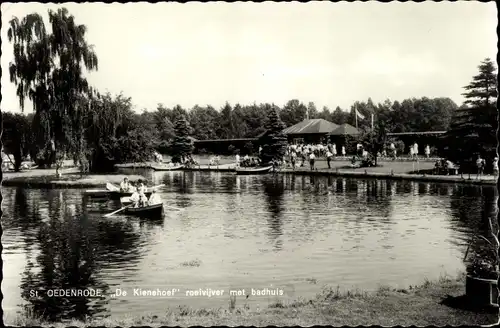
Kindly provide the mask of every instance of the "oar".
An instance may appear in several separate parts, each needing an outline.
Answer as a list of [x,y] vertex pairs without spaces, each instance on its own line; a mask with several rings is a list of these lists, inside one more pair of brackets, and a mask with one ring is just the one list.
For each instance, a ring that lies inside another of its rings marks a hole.
[[125,209],[134,205],[135,204],[130,204],[130,205],[120,208],[120,209],[113,212],[109,213],[103,216],[105,217],[109,217]]

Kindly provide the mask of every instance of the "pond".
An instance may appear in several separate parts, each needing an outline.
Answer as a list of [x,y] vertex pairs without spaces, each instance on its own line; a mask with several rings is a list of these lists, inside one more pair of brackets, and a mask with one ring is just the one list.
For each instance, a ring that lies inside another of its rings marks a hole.
[[[102,216],[120,207],[115,201],[95,202],[84,198],[81,190],[2,188],[2,208],[4,279],[2,285],[3,307],[7,322],[27,304],[37,314],[43,314],[53,320],[75,318],[154,314],[161,315],[169,307],[229,307],[229,290],[246,292],[250,297],[237,297],[237,304],[265,307],[274,301],[314,297],[326,284],[343,290],[362,289],[368,291],[376,289],[381,285],[403,288],[464,270],[463,256],[473,234],[484,233],[497,191],[493,185],[484,187],[400,181],[283,175],[237,176],[227,172],[150,172],[153,182],[166,184],[159,192],[166,205],[178,207],[181,211],[166,209],[164,217],[158,220],[141,219],[120,214],[107,218]],[[50,297],[48,289],[98,289],[102,296]],[[169,291],[174,295],[148,296],[133,295],[135,289]],[[128,292],[126,296],[114,297],[117,289]],[[210,290],[223,290],[222,295],[211,294]]]

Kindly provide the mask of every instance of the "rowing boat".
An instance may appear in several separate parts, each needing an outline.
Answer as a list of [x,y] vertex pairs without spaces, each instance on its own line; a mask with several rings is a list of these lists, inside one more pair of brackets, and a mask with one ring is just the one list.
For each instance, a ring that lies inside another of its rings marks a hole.
[[272,166],[268,166],[266,167],[259,167],[241,168],[241,167],[236,169],[236,174],[241,175],[263,174],[268,173],[272,168]]
[[160,203],[159,204],[149,205],[150,206],[132,207],[128,207],[125,209],[125,213],[130,215],[134,215],[146,217],[161,217],[163,214],[163,205],[164,204]]
[[170,171],[179,170],[183,168],[183,165],[176,165],[172,166],[167,164],[160,164],[158,165],[152,165],[151,168],[156,171]]

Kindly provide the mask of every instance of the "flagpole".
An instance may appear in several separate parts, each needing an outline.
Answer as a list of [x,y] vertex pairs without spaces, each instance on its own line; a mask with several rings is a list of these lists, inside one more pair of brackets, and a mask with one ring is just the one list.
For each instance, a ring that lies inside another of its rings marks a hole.
[[355,121],[356,129],[358,129],[358,115],[356,107],[355,109]]
[[372,131],[374,128],[374,115],[375,114],[371,113],[371,125]]

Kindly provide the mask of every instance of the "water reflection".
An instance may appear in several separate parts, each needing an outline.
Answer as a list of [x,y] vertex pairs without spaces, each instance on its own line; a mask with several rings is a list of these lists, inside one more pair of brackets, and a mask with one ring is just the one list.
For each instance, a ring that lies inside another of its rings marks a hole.
[[494,229],[498,230],[498,188],[487,186],[476,187],[472,186],[457,186],[452,192],[450,204],[454,220],[461,231],[472,231],[472,234],[465,236],[460,240],[459,244],[464,246],[471,245],[472,252],[479,253],[487,246],[476,236],[483,236],[493,242],[493,238],[489,235],[491,234],[489,221],[491,220]]
[[270,240],[273,244],[273,249],[276,251],[280,251],[283,246],[283,241],[281,237],[283,233],[282,229],[283,221],[282,217],[284,198],[283,199],[284,191],[283,176],[269,176],[264,178],[262,182],[264,188],[264,192],[268,210],[270,215],[267,219],[269,228],[268,233]]
[[[18,231],[24,236],[25,253],[27,258],[25,267],[21,274],[21,297],[24,301],[22,307],[29,308],[34,314],[53,321],[75,318],[84,319],[88,316],[105,316],[109,293],[108,272],[115,272],[113,279],[118,281],[112,285],[120,284],[120,279],[130,278],[137,266],[141,255],[141,238],[132,225],[132,221],[122,220],[102,220],[102,216],[92,217],[85,211],[86,201],[75,204],[75,199],[82,197],[62,190],[43,191],[39,190],[32,191],[33,198],[31,203],[25,190],[17,188],[14,195],[12,211],[5,213],[3,219],[8,222],[7,227]],[[102,297],[83,296],[51,297],[48,290],[69,289],[77,290],[92,289],[101,291]]]

